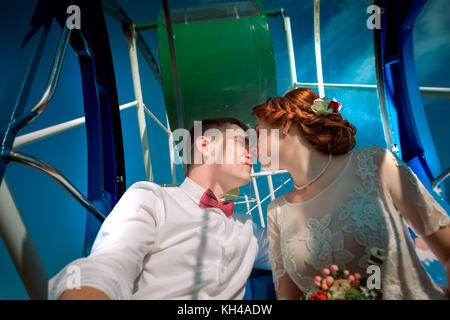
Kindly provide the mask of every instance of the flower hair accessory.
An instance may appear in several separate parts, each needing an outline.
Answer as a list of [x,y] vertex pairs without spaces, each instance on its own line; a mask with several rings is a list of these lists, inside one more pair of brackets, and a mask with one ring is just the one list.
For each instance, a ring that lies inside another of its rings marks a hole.
[[338,102],[337,101],[337,100],[333,98],[332,100],[328,98],[324,97],[325,98],[319,98],[315,100],[311,108],[314,113],[318,115],[326,115],[334,112],[338,112],[342,110],[341,109],[342,104]]

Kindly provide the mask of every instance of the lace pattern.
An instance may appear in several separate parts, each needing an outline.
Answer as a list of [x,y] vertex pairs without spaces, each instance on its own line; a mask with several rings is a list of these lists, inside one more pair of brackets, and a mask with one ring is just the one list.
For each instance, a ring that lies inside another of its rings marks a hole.
[[[426,230],[421,230],[419,225],[415,231],[419,236],[424,236],[429,235],[437,231],[442,227],[448,225],[450,222],[450,217],[446,214],[444,209],[440,205],[427,190],[418,178],[416,174],[412,171],[406,163],[397,157],[392,152],[387,151],[389,157],[401,171],[401,174],[408,177],[408,181],[412,187],[410,194],[412,198],[416,199],[416,205],[419,210],[415,210],[421,220],[417,222],[408,220],[419,220],[412,217],[407,217],[408,222],[412,225],[422,223]],[[436,213],[438,216],[433,218]]]
[[340,206],[340,213],[339,218],[342,222],[350,216],[353,221],[344,225],[344,231],[352,234],[356,242],[365,248],[366,254],[360,258],[358,264],[361,268],[365,269],[369,266],[367,262],[370,256],[370,249],[373,247],[385,248],[388,240],[387,230],[384,222],[384,216],[380,214],[379,205],[379,199],[381,195],[380,188],[381,184],[376,174],[378,167],[374,162],[375,151],[368,148],[362,150],[357,156],[358,160],[357,164],[358,168],[354,173],[361,178],[361,184],[354,184],[353,191],[349,196],[353,199]]
[[299,233],[293,235],[286,240],[287,244],[296,241],[306,241],[306,246],[310,252],[317,253],[309,255],[306,260],[308,264],[312,265],[314,269],[319,270],[329,266],[334,263],[344,265],[354,259],[354,255],[349,251],[344,248],[344,237],[342,231],[333,232],[329,227],[332,219],[333,212],[328,214],[320,220],[313,218],[308,219],[307,227],[300,229]]
[[[353,165],[353,171],[348,171],[338,190],[332,192],[337,197],[327,196],[327,201],[311,201],[306,205],[293,206],[285,205],[277,199],[269,207],[268,212],[277,230],[276,236],[269,234],[269,241],[278,243],[272,246],[270,254],[276,289],[278,286],[278,280],[287,273],[293,281],[304,293],[314,290],[314,276],[320,274],[323,268],[336,264],[342,268],[347,268],[353,272],[366,272],[371,248],[378,247],[386,250],[388,257],[382,268],[383,299],[438,299],[445,298],[445,294],[432,281],[426,272],[417,256],[408,231],[400,213],[394,205],[384,182],[381,178],[380,160],[386,151],[378,147],[367,147],[356,151],[357,159]],[[423,209],[424,217],[430,217],[435,209],[445,213],[439,220],[439,226],[448,224],[450,219],[421,184],[405,163],[390,154],[398,167],[406,168],[409,173],[409,182],[415,187],[417,207]],[[328,188],[327,192],[333,191]]]
[[433,210],[443,210],[434,199],[427,191],[420,182],[417,176],[409,167],[405,162],[397,157],[392,153],[388,151],[388,154],[398,167],[408,171],[410,176],[408,180],[414,186],[416,191],[419,196],[419,200],[417,204],[420,207],[424,209],[427,216],[431,216]]

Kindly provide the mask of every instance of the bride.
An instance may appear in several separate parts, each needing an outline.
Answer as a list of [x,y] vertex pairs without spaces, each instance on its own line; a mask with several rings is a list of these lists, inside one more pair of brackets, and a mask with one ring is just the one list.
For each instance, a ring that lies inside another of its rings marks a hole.
[[[374,247],[383,249],[387,257],[380,270],[382,299],[445,299],[448,291],[432,282],[419,260],[407,228],[407,224],[422,238],[446,269],[448,284],[450,279],[450,219],[445,211],[432,197],[409,167],[389,151],[376,146],[371,146],[350,152],[355,146],[356,128],[341,117],[339,103],[326,98],[320,99],[314,91],[302,88],[290,91],[282,97],[269,98],[266,102],[253,108],[253,115],[259,119],[255,131],[267,130],[267,135],[258,135],[260,149],[271,150],[271,134],[275,128],[279,130],[279,149],[278,159],[279,167],[287,169],[295,182],[293,190],[271,202],[268,208],[268,226],[270,258],[277,297],[287,299],[303,299],[306,293],[315,291],[315,277],[333,264],[364,276],[369,265],[370,251]],[[277,169],[269,163],[262,167],[272,170]]]

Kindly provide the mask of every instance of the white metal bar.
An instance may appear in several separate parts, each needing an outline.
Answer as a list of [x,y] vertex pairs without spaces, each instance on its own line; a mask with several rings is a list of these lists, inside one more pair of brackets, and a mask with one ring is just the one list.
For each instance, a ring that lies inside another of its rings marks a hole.
[[169,146],[170,166],[171,173],[172,179],[172,183],[175,184],[177,183],[176,173],[175,162],[174,158],[175,160],[174,148],[175,148],[174,144],[173,135],[170,128],[170,123],[168,118],[167,109],[166,112],[166,119],[167,127],[170,133],[169,136],[169,142],[168,140]]
[[247,209],[247,211],[250,211],[250,205],[249,200],[247,195],[245,193],[244,198],[245,196],[245,201]]
[[[245,204],[243,203],[247,204],[248,208],[249,209],[250,209],[249,204],[250,203],[256,202],[256,199],[252,199],[248,199],[248,197],[247,195],[247,199],[249,200],[239,201],[233,201],[233,202],[235,205],[240,204]],[[245,199],[245,196],[244,197]]]
[[136,41],[135,28],[133,24],[130,28],[129,32],[125,32],[129,53],[130,62],[133,85],[134,92],[136,101],[138,102],[136,110],[137,112],[138,124],[141,142],[146,178],[149,181],[153,181],[153,177],[148,139],[147,132],[147,128],[145,116],[145,112],[143,100],[139,70],[136,46]]
[[272,175],[288,173],[288,171],[284,169],[279,169],[281,170],[267,171],[262,171],[255,173],[252,170],[251,177],[256,177]]
[[144,111],[159,125],[169,136],[171,133],[171,131],[164,126],[150,110],[144,105],[143,104]]
[[[72,120],[56,125],[16,137],[13,146],[13,151],[17,150],[22,147],[55,135],[77,127],[83,125],[85,122],[85,117],[81,117],[76,119]],[[135,101],[122,105],[119,107],[121,111],[137,105],[137,101]]]
[[[256,208],[257,206],[259,214],[261,225],[264,229],[265,227],[265,223],[262,210],[260,198],[257,184],[255,176],[251,178],[252,181],[255,193],[255,195],[257,203]],[[251,210],[247,213],[249,213],[253,210]],[[252,169],[252,174],[253,172],[253,167]]]
[[0,187],[0,233],[2,238],[27,292],[31,299],[38,299],[42,300],[47,299],[47,293],[48,277],[35,245],[30,235],[22,218],[15,200],[10,190],[9,186],[5,177],[4,177]]
[[433,180],[431,185],[433,189],[437,194],[441,195],[442,191],[440,187],[439,186],[443,181],[450,177],[450,168],[449,168],[446,170],[435,179]]
[[323,81],[322,62],[321,55],[320,32],[320,0],[314,0],[314,28],[315,50],[316,64],[317,74],[317,78],[320,98],[325,96]]
[[275,197],[273,184],[272,175],[267,175],[268,186],[269,188],[270,196],[272,201],[275,200]]
[[431,92],[442,93],[449,93],[450,95],[450,88],[438,87],[420,87],[421,91]]
[[168,119],[167,110],[166,113],[166,119],[167,127],[163,125],[151,111],[144,105],[144,109],[147,114],[168,134],[169,154],[170,160],[170,167],[172,179],[172,183],[175,184],[177,183],[176,174],[174,156],[174,146],[173,135],[170,129],[170,124]]
[[[361,89],[372,90],[376,91],[377,87],[376,85],[356,84],[338,84],[324,83],[323,86],[328,89]],[[296,82],[295,87],[311,87],[316,88],[320,85],[317,83],[300,83]]]
[[174,146],[173,135],[170,128],[170,123],[168,118],[167,109],[166,112],[166,119],[167,127],[163,125],[151,111],[144,105],[144,109],[147,114],[168,134],[169,151],[170,161],[170,167],[172,179],[172,183],[175,184],[177,183],[175,165],[174,156],[175,158]]
[[[286,184],[293,178],[291,177],[289,178],[274,190],[274,194],[276,192]],[[259,202],[259,204],[260,204],[267,200],[271,195],[269,195],[271,194],[267,195],[264,199]],[[247,214],[250,214],[254,209],[258,207],[258,205],[256,205],[248,211]],[[259,194],[258,195],[259,197]]]
[[450,98],[450,88],[436,87],[419,87],[420,90],[422,95],[425,96],[435,97],[442,98]]
[[130,102],[119,106],[120,111],[122,111],[132,107],[137,106],[138,102],[136,101],[132,101],[134,102]]
[[291,84],[290,85],[290,89],[293,89],[295,84],[297,81],[297,75],[296,71],[295,58],[293,46],[292,34],[291,27],[290,18],[283,15],[282,14],[284,25],[286,37],[287,48],[288,54],[288,58],[290,73]]
[[172,179],[172,183],[175,184],[177,183],[176,172],[175,164],[174,159],[174,144],[173,137],[172,133],[170,133],[168,138],[169,150],[170,163],[170,167]]
[[[349,89],[365,91],[377,91],[377,85],[357,84],[345,84],[323,83],[324,87],[328,89]],[[419,87],[422,96],[426,96],[444,98],[450,98],[450,88],[440,87]],[[301,87],[305,87],[316,88],[320,87],[318,83],[301,83],[297,82],[294,87],[296,88]]]
[[16,150],[22,147],[44,139],[66,131],[84,124],[85,122],[84,117],[72,120],[66,122],[33,132],[16,137],[12,149]]

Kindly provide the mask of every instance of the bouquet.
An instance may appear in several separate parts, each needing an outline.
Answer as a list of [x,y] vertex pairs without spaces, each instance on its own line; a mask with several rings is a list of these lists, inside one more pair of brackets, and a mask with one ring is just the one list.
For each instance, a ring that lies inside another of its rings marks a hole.
[[[306,295],[306,300],[377,300],[383,298],[381,289],[367,287],[367,278],[362,278],[360,274],[358,273],[351,274],[349,270],[342,270],[336,265],[331,265],[330,268],[325,268],[322,270],[323,276],[315,276],[315,285],[319,290],[314,293],[310,293]],[[380,266],[384,260],[384,250],[377,248],[372,248],[371,252],[372,254],[369,263]]]
[[359,273],[352,274],[347,270],[341,270],[335,265],[331,265],[330,268],[323,269],[323,277],[319,276],[315,276],[315,285],[319,290],[313,294],[309,293],[306,297],[307,300],[373,300],[381,298],[381,292],[377,289],[369,289],[365,284],[365,279],[363,279]]

